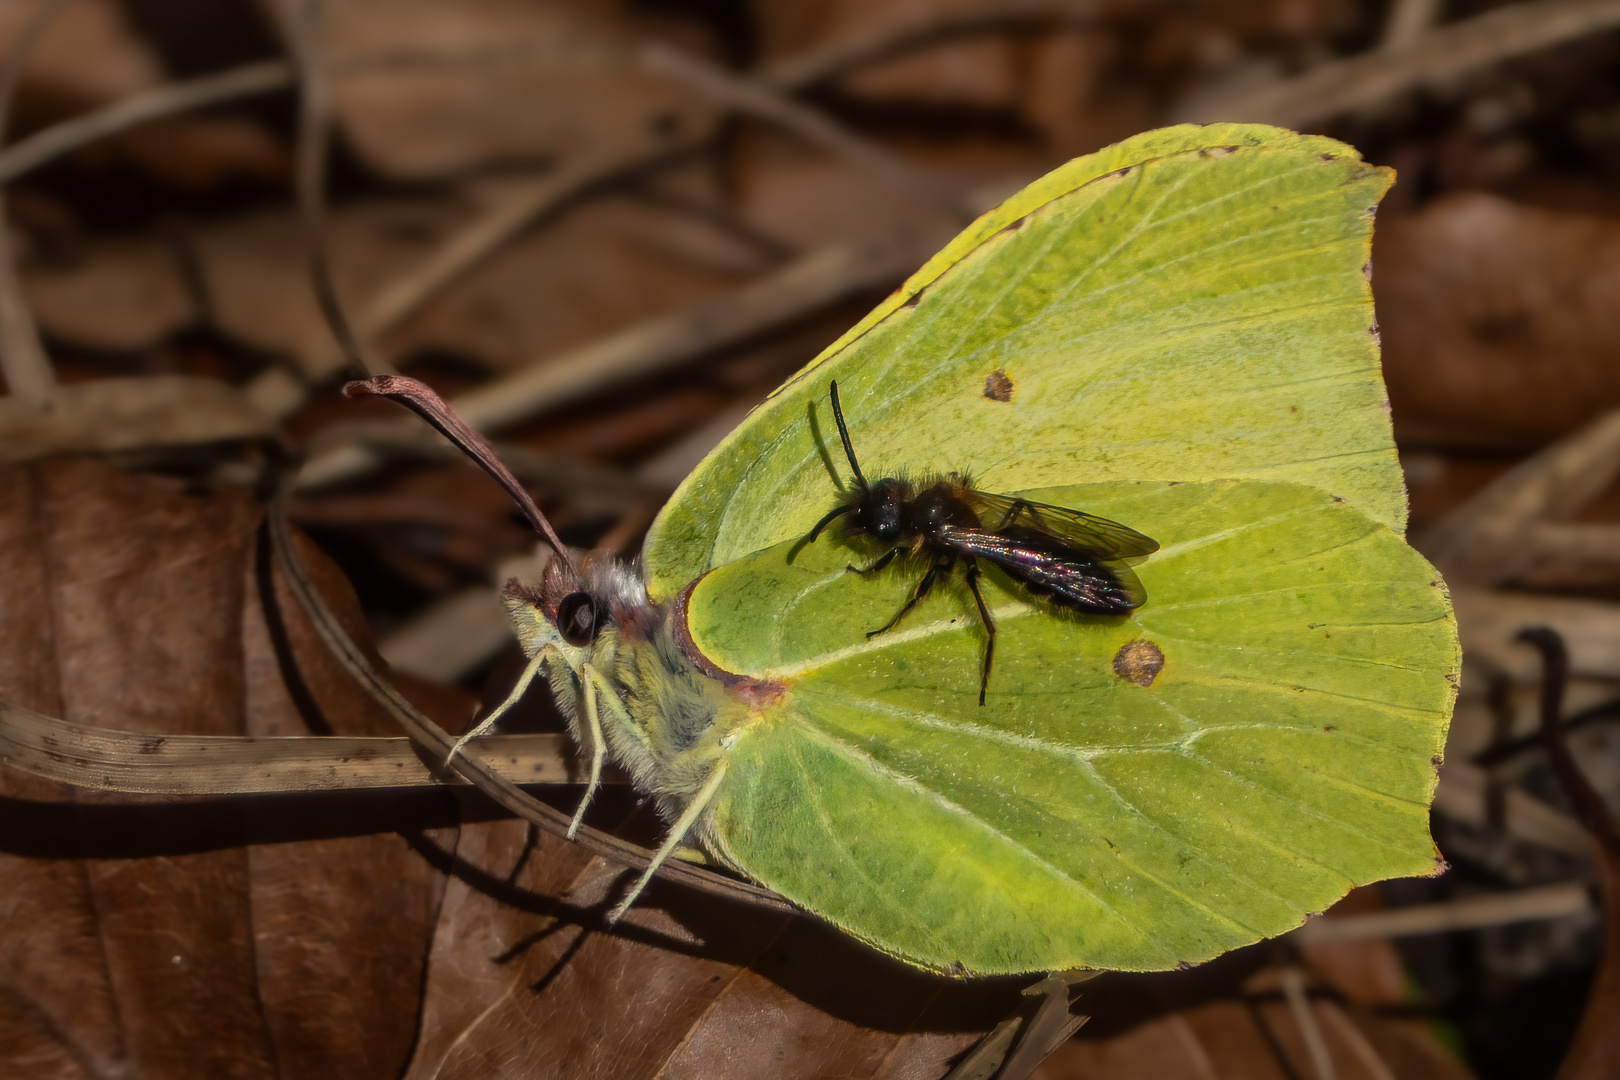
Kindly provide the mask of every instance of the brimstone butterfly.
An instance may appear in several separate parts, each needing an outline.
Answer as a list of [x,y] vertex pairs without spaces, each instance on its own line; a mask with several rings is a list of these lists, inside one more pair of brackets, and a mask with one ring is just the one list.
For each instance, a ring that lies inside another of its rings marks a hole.
[[[1426,815],[1455,689],[1459,646],[1440,578],[1402,539],[1405,505],[1383,392],[1366,274],[1372,211],[1391,178],[1340,143],[1260,126],[1217,125],[1152,131],[1061,167],[986,214],[748,417],[682,484],[650,530],[644,576],[605,557],[553,561],[537,587],[509,585],[506,601],[531,662],[522,685],[544,670],[582,745],[620,762],[673,825],[659,857],[690,845],[910,965],[953,974],[1176,967],[1288,929],[1363,882],[1434,869]],[[839,458],[827,405],[834,378],[873,468],[938,474],[969,469],[984,489],[1128,523],[1162,545],[1137,567],[1148,602],[1124,614],[1056,613],[993,569],[980,579],[999,632],[994,691],[981,707],[972,599],[940,587],[889,633],[867,637],[911,595],[911,576],[846,572],[862,540],[807,533],[838,502]]]

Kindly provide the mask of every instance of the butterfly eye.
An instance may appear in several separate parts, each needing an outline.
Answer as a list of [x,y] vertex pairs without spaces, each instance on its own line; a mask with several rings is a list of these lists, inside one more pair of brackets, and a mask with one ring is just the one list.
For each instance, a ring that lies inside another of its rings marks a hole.
[[586,592],[576,592],[568,595],[560,602],[557,613],[557,629],[566,642],[576,647],[583,647],[592,643],[597,635],[599,624],[599,614],[595,600]]

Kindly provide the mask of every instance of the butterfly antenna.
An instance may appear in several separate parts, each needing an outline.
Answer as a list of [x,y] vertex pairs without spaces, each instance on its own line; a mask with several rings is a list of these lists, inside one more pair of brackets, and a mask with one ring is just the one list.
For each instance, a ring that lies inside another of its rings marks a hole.
[[830,394],[832,409],[843,447],[854,474],[855,479],[859,487],[864,490],[868,485],[861,471],[856,458],[841,409],[837,381],[832,381],[830,385]]
[[346,383],[342,390],[347,397],[379,396],[389,398],[410,409],[459,447],[506,491],[536,531],[548,541],[569,569],[577,571],[566,549],[526,489],[498,458],[481,436],[467,425],[439,395],[424,383],[406,376],[384,375]]

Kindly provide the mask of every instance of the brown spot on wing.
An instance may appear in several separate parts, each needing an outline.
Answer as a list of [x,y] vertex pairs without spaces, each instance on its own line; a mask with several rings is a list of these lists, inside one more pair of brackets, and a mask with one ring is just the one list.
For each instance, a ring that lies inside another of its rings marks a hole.
[[986,378],[983,393],[985,398],[1001,402],[1010,402],[1014,385],[1004,369],[997,369],[989,374]]
[[1116,675],[1139,686],[1146,687],[1151,685],[1164,666],[1164,655],[1157,645],[1149,641],[1138,639],[1124,644],[1116,654],[1113,661],[1113,670]]

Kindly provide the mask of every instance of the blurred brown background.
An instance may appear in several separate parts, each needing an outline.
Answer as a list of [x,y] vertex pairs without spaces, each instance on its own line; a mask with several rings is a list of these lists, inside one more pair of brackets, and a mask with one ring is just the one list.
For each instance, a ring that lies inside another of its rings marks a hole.
[[[1591,0],[1133,0],[1020,4],[985,0],[125,0],[2,0],[6,244],[0,244],[0,537],[14,585],[0,597],[0,696],[81,723],[156,732],[318,734],[279,688],[293,645],[255,627],[256,500],[280,468],[302,469],[292,518],[342,570],[327,579],[420,703],[453,728],[512,681],[516,656],[491,585],[539,565],[503,494],[384,404],[347,402],[334,390],[350,371],[317,300],[323,271],[368,362],[429,381],[495,441],[570,543],[632,552],[668,491],[739,418],[977,214],[1062,161],[1167,122],[1256,121],[1339,137],[1400,176],[1378,215],[1372,271],[1391,407],[1412,501],[1412,537],[1452,584],[1468,656],[1434,822],[1449,874],[1358,891],[1344,911],[1419,906],[1419,930],[1260,946],[1200,971],[1088,983],[1075,1009],[1096,1017],[1041,1066],[1040,1076],[1554,1076],[1584,1011],[1620,1008],[1600,970],[1599,859],[1560,780],[1533,743],[1542,664],[1515,632],[1551,624],[1569,645],[1568,735],[1601,798],[1620,796],[1620,491],[1620,3]],[[612,876],[581,857],[554,881],[526,881],[534,838],[449,803],[388,809],[362,799],[298,811],[322,826],[243,825],[200,834],[182,799],[142,826],[123,816],[0,844],[0,1055],[32,1076],[298,1074],[303,1066],[350,1075],[939,1075],[1018,1002],[1015,986],[963,997],[905,972],[856,977],[863,950],[813,939],[771,975],[772,936],[694,960],[657,936],[609,947],[584,913]],[[207,972],[170,987],[167,952],[93,961],[90,944],[143,903],[145,935],[166,927],[215,958]],[[42,810],[89,797],[1,773],[0,834],[38,833]],[[688,940],[721,930],[666,897]],[[173,661],[116,659],[136,635]],[[177,1021],[220,1000],[231,1006],[210,1024]],[[467,918],[492,920],[489,940],[459,937]],[[127,871],[146,883],[126,896],[107,883]],[[235,636],[204,664],[211,627]],[[277,907],[316,890],[320,909]],[[150,706],[130,719],[140,677]]]

